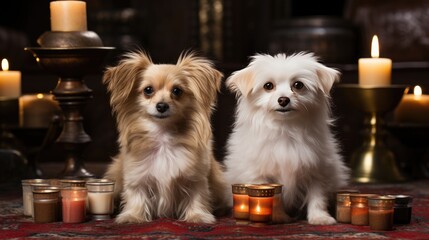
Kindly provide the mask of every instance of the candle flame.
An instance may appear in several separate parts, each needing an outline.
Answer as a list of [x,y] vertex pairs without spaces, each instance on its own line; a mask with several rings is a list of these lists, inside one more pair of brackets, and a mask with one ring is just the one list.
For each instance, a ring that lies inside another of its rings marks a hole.
[[44,95],[40,93],[35,96],[39,99],[43,99]]
[[414,96],[419,97],[422,95],[422,90],[420,86],[418,85],[417,84],[414,88]]
[[7,59],[2,59],[1,65],[2,69],[2,70],[7,71],[9,70],[9,64]]
[[255,211],[257,212],[255,213],[260,213],[261,211],[261,209],[259,205],[257,205]]
[[377,35],[374,35],[372,39],[371,48],[371,57],[376,58],[380,57],[379,56],[379,43]]

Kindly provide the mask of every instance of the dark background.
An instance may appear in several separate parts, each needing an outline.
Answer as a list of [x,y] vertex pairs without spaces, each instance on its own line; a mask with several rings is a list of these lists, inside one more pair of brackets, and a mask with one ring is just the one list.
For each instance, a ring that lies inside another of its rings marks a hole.
[[[99,34],[106,46],[117,47],[106,61],[106,66],[115,64],[123,53],[137,48],[146,50],[156,63],[175,63],[182,50],[194,49],[215,62],[217,68],[225,73],[225,79],[232,72],[247,66],[248,57],[256,53],[296,52],[302,50],[313,51],[320,56],[322,62],[341,71],[343,83],[357,83],[357,62],[359,57],[368,57],[371,37],[375,34],[379,35],[381,56],[392,58],[393,62],[392,84],[422,85],[424,91],[428,92],[429,26],[429,2],[422,0],[377,0],[343,0],[318,1],[298,0],[182,0],[177,1],[157,0],[88,0],[87,5],[88,29]],[[0,58],[8,58],[12,69],[22,70],[22,93],[50,92],[55,86],[57,77],[41,69],[30,54],[24,51],[24,47],[37,46],[37,38],[50,28],[49,0],[31,1],[16,0],[3,2],[0,11]],[[87,162],[108,162],[117,151],[115,122],[112,118],[105,87],[101,83],[102,68],[99,74],[85,76],[85,82],[94,92],[93,99],[89,100],[84,113],[84,127],[93,139],[83,155]],[[337,121],[335,130],[347,162],[352,151],[361,143],[362,114],[337,95],[334,88],[333,93],[333,106]],[[234,97],[226,89],[222,89],[213,121],[216,157],[221,161],[224,155],[224,146],[232,125],[235,102]],[[388,135],[388,142],[399,156],[398,163],[409,175],[412,163],[410,157],[415,149],[405,146],[396,136]],[[41,162],[61,161],[61,153],[57,152],[53,143],[42,153]],[[426,146],[419,158],[427,158]],[[323,19],[322,23],[310,19]],[[293,21],[303,19],[301,23]]]

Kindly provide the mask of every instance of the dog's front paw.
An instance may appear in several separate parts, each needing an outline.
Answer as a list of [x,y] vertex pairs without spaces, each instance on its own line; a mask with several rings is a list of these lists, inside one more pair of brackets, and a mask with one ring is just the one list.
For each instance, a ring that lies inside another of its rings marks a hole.
[[309,217],[308,222],[313,225],[331,225],[336,223],[336,220],[332,217],[328,215],[322,214],[321,215],[317,215],[315,216]]
[[132,223],[140,223],[149,222],[152,220],[150,219],[145,217],[141,217],[133,214],[125,213],[121,213],[116,217],[115,222],[119,224]]
[[214,224],[216,221],[215,217],[211,214],[210,213],[192,212],[194,213],[190,213],[186,214],[186,216],[183,220],[187,222],[196,223],[201,223]]

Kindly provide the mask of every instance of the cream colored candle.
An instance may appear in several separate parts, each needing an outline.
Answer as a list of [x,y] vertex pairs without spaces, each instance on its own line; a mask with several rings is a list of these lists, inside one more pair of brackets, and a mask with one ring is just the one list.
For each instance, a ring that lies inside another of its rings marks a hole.
[[50,3],[51,23],[51,31],[60,31],[64,32],[75,31],[87,31],[86,5],[85,1],[54,1]]
[[359,80],[359,84],[363,86],[363,85],[368,86],[381,86],[390,85],[391,81],[392,60],[387,58],[379,58],[379,48],[378,37],[375,35],[372,40],[371,53],[371,58],[360,58],[358,64]]
[[58,102],[54,100],[52,94],[44,94],[40,93],[38,94],[28,94],[24,95],[19,98],[20,124],[21,127],[32,128],[47,128],[50,124],[54,115],[60,111]]
[[429,123],[429,95],[422,94],[422,90],[420,86],[414,86],[414,94],[408,94],[404,95],[400,103],[394,113],[396,122],[406,123],[410,123],[427,124]]
[[113,213],[113,203],[114,205],[113,198],[113,192],[88,192],[89,208],[91,214],[109,215]]
[[9,71],[9,64],[7,60],[8,59],[3,59],[1,63],[2,71],[0,71],[0,98],[17,98],[20,96],[21,92],[21,72],[19,71]]

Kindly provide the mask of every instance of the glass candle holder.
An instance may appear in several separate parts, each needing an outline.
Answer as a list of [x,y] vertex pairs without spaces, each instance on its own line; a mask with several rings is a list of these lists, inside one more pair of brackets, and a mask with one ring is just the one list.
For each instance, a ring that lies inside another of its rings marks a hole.
[[366,226],[369,225],[369,216],[368,201],[368,197],[373,197],[378,195],[375,194],[352,194],[350,195],[351,207],[351,224],[356,225]]
[[273,209],[273,199],[275,191],[275,188],[270,186],[253,185],[248,186],[249,204],[249,220],[253,223],[266,224],[271,222]]
[[249,220],[249,200],[247,184],[233,184],[232,186],[233,200],[233,217],[238,220],[245,220],[245,221]]
[[[62,202],[61,191],[61,187],[57,186],[47,185],[49,186],[43,185],[34,185],[32,186],[33,192],[39,190],[54,190],[58,191],[57,211],[57,219],[58,221],[62,220]],[[52,179],[48,179],[48,182],[52,181],[50,180]]]
[[280,222],[276,222],[276,214],[280,214],[285,211],[284,210],[282,198],[282,192],[283,186],[282,184],[272,183],[267,183],[262,185],[274,187],[273,205],[273,209],[272,218],[273,223],[282,223]]
[[409,195],[387,195],[390,197],[394,197],[395,199],[394,208],[394,212],[393,223],[396,224],[408,224],[411,222],[412,210],[412,205],[413,197]]
[[41,184],[48,185],[48,183],[43,179],[25,179],[21,181],[22,185],[23,197],[23,214],[26,216],[33,216],[33,199],[32,184]]
[[114,182],[110,180],[106,179],[96,179],[92,180],[89,180],[86,185],[87,185],[88,195],[89,211],[92,216],[93,220],[103,220],[110,219],[114,209]]
[[69,187],[61,189],[62,205],[62,210],[63,222],[68,223],[80,223],[85,221],[86,215],[86,209],[87,189],[82,187]]
[[369,215],[369,223],[370,229],[375,230],[393,230],[393,217],[394,209],[393,209],[395,198],[386,196],[378,196],[374,197],[368,197]]
[[38,189],[33,191],[33,198],[34,220],[35,223],[47,223],[54,222],[58,220],[58,203],[59,189]]
[[82,179],[60,179],[61,187],[65,188],[70,187],[86,187],[86,180]]
[[336,220],[340,223],[351,223],[351,204],[350,197],[351,193],[338,193],[336,199]]

